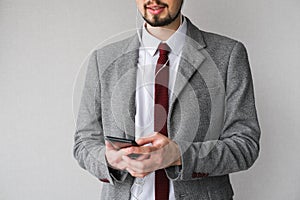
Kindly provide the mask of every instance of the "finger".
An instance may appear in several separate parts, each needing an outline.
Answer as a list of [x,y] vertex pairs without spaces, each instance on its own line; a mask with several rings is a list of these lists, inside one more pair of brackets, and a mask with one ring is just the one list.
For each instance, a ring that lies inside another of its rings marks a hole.
[[132,150],[129,149],[132,147],[127,147],[129,148],[123,148],[118,151],[120,154],[120,155],[124,156],[128,156],[128,155],[132,154]]
[[122,161],[120,163],[119,161],[118,167],[120,170],[124,170],[128,167],[126,162]]
[[136,142],[137,142],[137,144],[141,146],[142,145],[144,145],[150,143],[154,143],[152,142],[156,140],[159,133],[154,133],[154,134],[148,137],[139,138]]
[[152,152],[157,150],[157,147],[149,146],[142,146],[138,147],[130,147],[125,150],[127,153],[134,154],[148,154]]
[[139,178],[143,178],[149,174],[151,173],[138,173],[128,168],[126,170],[134,177]]
[[135,160],[128,158],[130,157],[124,156],[122,157],[123,161],[125,161],[126,162],[128,167],[133,170],[137,173],[148,173],[156,170],[161,168],[161,166],[159,166],[155,163],[159,162],[156,160],[160,158],[158,157],[161,155],[158,155],[154,157],[151,156],[149,159],[147,159],[140,161]]
[[135,160],[140,161],[145,160],[150,158],[150,155],[148,154],[140,154],[139,156],[135,158]]
[[110,142],[106,141],[105,142],[106,148],[109,150],[115,150],[115,149]]
[[135,172],[139,173],[143,173],[147,172],[144,168],[143,161],[139,161],[132,159],[127,156],[122,156],[123,161],[127,163],[128,168],[129,168]]

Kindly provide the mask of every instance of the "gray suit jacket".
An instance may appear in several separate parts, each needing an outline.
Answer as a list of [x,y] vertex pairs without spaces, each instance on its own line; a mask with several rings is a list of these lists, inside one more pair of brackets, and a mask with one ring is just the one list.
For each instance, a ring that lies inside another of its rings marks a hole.
[[[173,181],[176,199],[219,200],[228,200],[232,198],[233,193],[228,174],[247,169],[252,166],[258,156],[259,148],[260,129],[257,118],[251,74],[245,47],[239,42],[225,37],[199,30],[187,19],[188,28],[186,40],[181,59],[175,85],[174,94],[171,100],[168,117],[168,136],[178,144],[182,155],[182,166],[165,168],[168,178]],[[137,35],[94,51],[90,59],[77,122],[77,129],[75,135],[74,155],[80,166],[88,171],[103,182],[102,199],[109,199],[128,200],[130,196],[130,189],[134,179],[129,173],[110,169],[105,158],[105,151],[104,136],[107,135],[130,138],[134,138],[135,126],[134,122],[135,112],[135,96],[138,53],[140,43]]]

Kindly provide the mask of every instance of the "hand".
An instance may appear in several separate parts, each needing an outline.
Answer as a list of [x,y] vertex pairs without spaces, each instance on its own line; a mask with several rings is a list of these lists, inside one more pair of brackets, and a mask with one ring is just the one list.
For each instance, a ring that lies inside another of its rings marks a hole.
[[[128,148],[123,148],[119,150],[117,150],[113,147],[111,143],[107,141],[105,141],[106,147],[106,151],[105,153],[106,159],[110,167],[114,169],[121,170],[121,171],[126,169],[127,167],[127,163],[123,161],[122,156],[130,156],[131,153],[127,153],[130,152],[125,150]],[[134,159],[139,160],[141,160],[147,159],[150,157],[147,155],[141,155]]]
[[[140,138],[137,142],[141,147],[130,147],[125,150],[127,154],[141,154],[145,156],[148,155],[149,159],[136,160],[132,159],[125,155],[122,156],[123,160],[126,164],[126,169],[132,176],[137,177],[143,177],[148,174],[159,169],[166,168],[170,166],[177,165],[181,165],[181,157],[178,145],[167,137],[159,133],[155,133],[154,135],[146,138]],[[152,143],[152,146],[141,146],[149,143]]]
[[105,155],[108,163],[110,167],[115,168],[113,169],[121,170],[121,171],[126,169],[127,165],[127,163],[123,161],[122,156],[124,156],[128,155],[124,150],[124,149],[117,150],[113,147],[111,143],[107,141],[105,141],[106,146],[106,150]]

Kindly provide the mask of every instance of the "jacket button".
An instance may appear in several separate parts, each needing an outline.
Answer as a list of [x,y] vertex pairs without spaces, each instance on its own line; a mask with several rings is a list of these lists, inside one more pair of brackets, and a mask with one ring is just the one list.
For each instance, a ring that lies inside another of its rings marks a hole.
[[198,174],[194,172],[192,174],[192,178],[197,178],[198,176]]
[[205,173],[199,173],[199,177],[204,177],[205,175]]

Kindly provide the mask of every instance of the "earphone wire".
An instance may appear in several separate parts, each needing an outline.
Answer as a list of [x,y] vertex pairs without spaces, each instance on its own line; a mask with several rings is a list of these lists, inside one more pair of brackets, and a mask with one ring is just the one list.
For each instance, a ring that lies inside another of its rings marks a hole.
[[[136,27],[137,33],[141,47],[140,48],[144,50],[144,58],[146,58],[146,49],[147,49],[143,42],[142,37],[140,33],[142,32],[142,28],[139,32],[138,18],[140,14],[139,13],[138,9],[136,9]],[[154,100],[154,98],[150,91],[148,90],[146,86],[149,84],[145,83],[145,75],[146,59],[144,59],[143,68],[138,64],[138,68],[141,70],[142,74],[142,83],[141,87],[145,87],[145,89],[150,97]],[[156,72],[155,73],[154,80],[155,80],[159,72],[166,67],[170,60],[170,58],[168,55],[168,59],[166,63]],[[183,21],[183,17],[181,13],[180,15],[180,25],[182,25]],[[153,82],[151,83],[152,82],[148,83],[153,85],[154,84]],[[143,22],[144,24],[145,26],[145,22]]]

